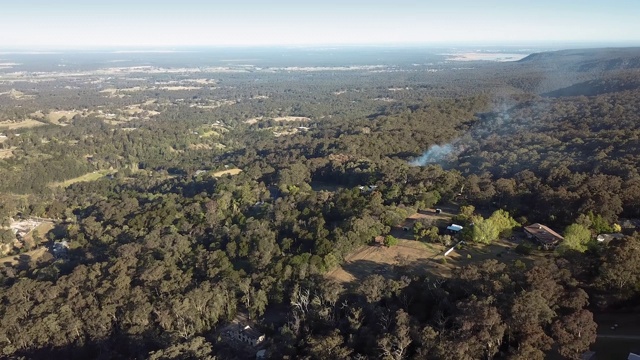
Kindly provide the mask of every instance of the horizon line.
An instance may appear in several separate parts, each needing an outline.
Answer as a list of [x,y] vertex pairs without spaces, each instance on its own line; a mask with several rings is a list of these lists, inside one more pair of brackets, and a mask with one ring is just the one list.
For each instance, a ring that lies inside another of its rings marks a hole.
[[546,47],[596,45],[604,47],[611,46],[640,47],[640,40],[612,40],[608,41],[598,40],[527,40],[522,42],[504,41],[448,41],[414,42],[374,43],[310,43],[304,44],[300,43],[246,44],[191,44],[187,45],[181,44],[120,44],[90,45],[86,44],[78,45],[64,45],[60,44],[50,45],[6,45],[0,44],[0,50],[41,51],[45,50],[49,51],[88,50],[130,50],[156,52],[164,51],[168,53],[173,52],[185,52],[190,49],[224,48],[229,49],[270,48],[309,48],[332,47],[338,48],[361,47],[368,47],[372,48],[381,47],[453,47],[457,46],[504,47]]

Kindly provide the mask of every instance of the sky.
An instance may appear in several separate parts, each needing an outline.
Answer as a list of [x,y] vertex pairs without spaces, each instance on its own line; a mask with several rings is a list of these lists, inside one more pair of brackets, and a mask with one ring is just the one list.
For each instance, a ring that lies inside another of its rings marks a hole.
[[545,43],[549,42],[618,43],[640,44],[640,0],[355,0],[152,0],[0,0],[0,48],[9,48],[193,47],[202,46],[303,45],[338,45],[483,44],[488,45]]

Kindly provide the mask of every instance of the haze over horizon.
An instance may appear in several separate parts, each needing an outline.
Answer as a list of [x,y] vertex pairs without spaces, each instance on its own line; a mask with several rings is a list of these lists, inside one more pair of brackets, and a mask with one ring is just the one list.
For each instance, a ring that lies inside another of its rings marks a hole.
[[183,1],[97,1],[63,0],[56,2],[37,0],[26,0],[3,5],[0,15],[0,48],[43,48],[152,47],[309,45],[392,45],[447,44],[526,45],[544,43],[587,43],[640,45],[640,30],[635,17],[640,11],[640,2],[627,0],[573,2],[544,0],[534,2],[490,0],[480,1],[465,0],[437,1],[400,0],[394,1],[342,1],[332,0],[304,3],[288,0],[271,1],[243,0],[232,2],[187,0]]

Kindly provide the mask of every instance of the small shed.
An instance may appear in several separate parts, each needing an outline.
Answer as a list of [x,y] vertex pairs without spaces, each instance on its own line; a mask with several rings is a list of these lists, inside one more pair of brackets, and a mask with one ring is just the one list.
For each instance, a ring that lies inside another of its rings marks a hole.
[[447,229],[448,230],[454,233],[456,233],[460,232],[463,228],[463,226],[455,224],[452,224],[448,226]]

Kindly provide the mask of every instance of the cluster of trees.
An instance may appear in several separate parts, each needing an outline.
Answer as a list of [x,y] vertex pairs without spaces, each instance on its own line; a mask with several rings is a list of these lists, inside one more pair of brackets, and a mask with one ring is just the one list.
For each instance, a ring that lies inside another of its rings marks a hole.
[[275,357],[288,356],[309,359],[355,358],[414,359],[513,358],[544,359],[547,351],[555,348],[560,354],[569,358],[577,358],[595,340],[596,328],[591,312],[587,310],[588,296],[578,285],[562,262],[550,262],[542,263],[524,271],[491,260],[486,262],[461,268],[449,279],[427,278],[388,280],[377,274],[367,277],[350,296],[340,297],[336,284],[324,282],[306,290],[298,289],[292,296],[292,312],[290,320],[281,330],[275,341],[278,345]]

